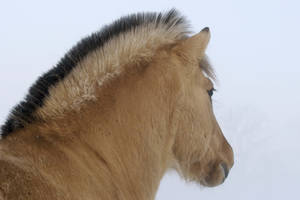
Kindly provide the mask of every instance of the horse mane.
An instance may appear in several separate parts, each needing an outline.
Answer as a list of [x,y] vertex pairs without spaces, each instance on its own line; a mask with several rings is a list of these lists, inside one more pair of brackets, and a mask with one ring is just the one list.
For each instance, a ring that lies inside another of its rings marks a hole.
[[4,137],[13,132],[24,127],[28,124],[38,121],[44,121],[49,118],[55,118],[63,115],[66,111],[75,110],[80,110],[84,102],[96,100],[95,88],[99,87],[106,81],[122,72],[124,66],[130,66],[131,63],[136,64],[145,60],[150,60],[156,50],[164,45],[172,44],[186,37],[188,33],[188,24],[182,15],[173,9],[165,13],[139,13],[120,18],[111,24],[103,27],[100,31],[94,33],[80,41],[66,53],[64,57],[49,71],[41,76],[30,88],[28,93],[22,101],[12,109],[6,121],[1,128],[0,136]]

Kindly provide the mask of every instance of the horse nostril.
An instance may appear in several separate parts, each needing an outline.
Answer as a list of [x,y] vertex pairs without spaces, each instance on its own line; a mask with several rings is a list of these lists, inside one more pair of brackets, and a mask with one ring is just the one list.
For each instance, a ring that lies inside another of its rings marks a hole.
[[224,163],[222,163],[220,164],[223,169],[225,178],[224,177],[224,181],[227,177],[229,173],[229,170],[226,164]]

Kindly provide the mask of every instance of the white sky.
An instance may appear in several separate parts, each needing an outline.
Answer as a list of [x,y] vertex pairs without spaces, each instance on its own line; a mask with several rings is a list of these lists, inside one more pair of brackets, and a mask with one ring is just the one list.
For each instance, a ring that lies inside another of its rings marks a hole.
[[300,160],[299,162],[300,118],[300,78],[300,63],[299,59],[300,35],[300,1],[283,0],[219,1],[213,0],[207,1],[160,1],[156,0],[146,1],[112,1],[76,1],[28,1],[0,0],[0,123],[2,124],[11,107],[21,100],[26,93],[29,87],[41,74],[51,68],[63,55],[72,46],[81,38],[123,15],[139,11],[163,11],[174,7],[181,11],[191,22],[192,30],[198,32],[204,27],[209,26],[212,33],[211,42],[208,49],[208,55],[216,70],[219,80],[218,91],[214,97],[215,111],[225,135],[233,146],[235,153],[235,165],[225,183],[221,186],[214,188],[201,188],[193,184],[187,184],[174,173],[168,173],[163,180],[157,196],[156,200],[169,199],[175,200],[184,199],[194,200],[199,199],[228,199],[232,200],[263,199],[299,199]]

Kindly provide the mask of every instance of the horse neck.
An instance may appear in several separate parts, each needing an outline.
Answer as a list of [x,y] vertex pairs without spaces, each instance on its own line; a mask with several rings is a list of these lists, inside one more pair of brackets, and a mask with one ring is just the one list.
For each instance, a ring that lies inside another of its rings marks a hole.
[[[154,79],[153,73],[147,72],[143,77],[132,75],[123,79],[120,79],[103,90],[97,102],[93,102],[86,106],[79,115],[74,114],[67,120],[61,120],[65,127],[69,123],[70,131],[63,131],[67,133],[75,133],[78,139],[85,151],[97,154],[97,159],[101,159],[101,165],[96,173],[102,173],[101,169],[106,170],[107,176],[106,180],[110,180],[112,185],[116,186],[121,199],[154,199],[157,190],[162,176],[170,165],[171,159],[171,147],[173,143],[173,135],[170,120],[171,109],[170,100],[172,97],[161,89],[167,89],[162,85],[163,81]],[[77,147],[76,151],[81,151]]]
[[[74,188],[79,187],[81,178],[87,175],[95,174],[98,183],[93,186],[81,185],[82,191],[100,191],[102,199],[130,199],[149,200],[154,198],[161,179],[163,175],[172,162],[171,149],[174,133],[171,124],[172,102],[174,98],[164,83],[163,73],[150,68],[141,75],[132,75],[117,80],[102,90],[98,100],[88,103],[78,112],[68,113],[64,118],[31,125],[13,135],[7,142],[11,144],[8,151],[15,152],[37,168],[42,170],[46,174],[52,174],[61,169],[72,169],[78,173],[78,178],[71,175],[69,171],[62,171],[60,177],[66,176],[73,180],[66,184],[70,189],[75,182]],[[32,159],[42,154],[46,154],[49,161],[48,165],[53,167],[47,169]],[[60,182],[54,176],[52,182]],[[17,144],[15,140],[23,141]],[[116,194],[107,192],[113,190]],[[107,190],[98,188],[111,188]]]
[[[143,78],[133,77],[124,81],[120,80],[118,87],[111,87],[106,95],[106,100],[102,101],[102,106],[104,103],[105,110],[102,110],[100,114],[95,115],[91,131],[86,141],[98,151],[111,169],[114,181],[118,186],[120,191],[126,193],[130,192],[130,199],[153,199],[157,190],[162,177],[170,163],[170,152],[172,143],[172,139],[170,131],[170,117],[171,109],[168,100],[170,97],[163,96],[161,81],[152,80],[153,74],[150,73]],[[99,110],[96,103],[91,110]]]

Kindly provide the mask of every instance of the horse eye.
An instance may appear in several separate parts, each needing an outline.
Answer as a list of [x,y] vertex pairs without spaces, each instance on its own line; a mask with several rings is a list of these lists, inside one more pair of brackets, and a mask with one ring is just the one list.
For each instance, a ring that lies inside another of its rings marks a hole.
[[212,97],[215,90],[213,87],[212,89],[207,91],[210,97]]

